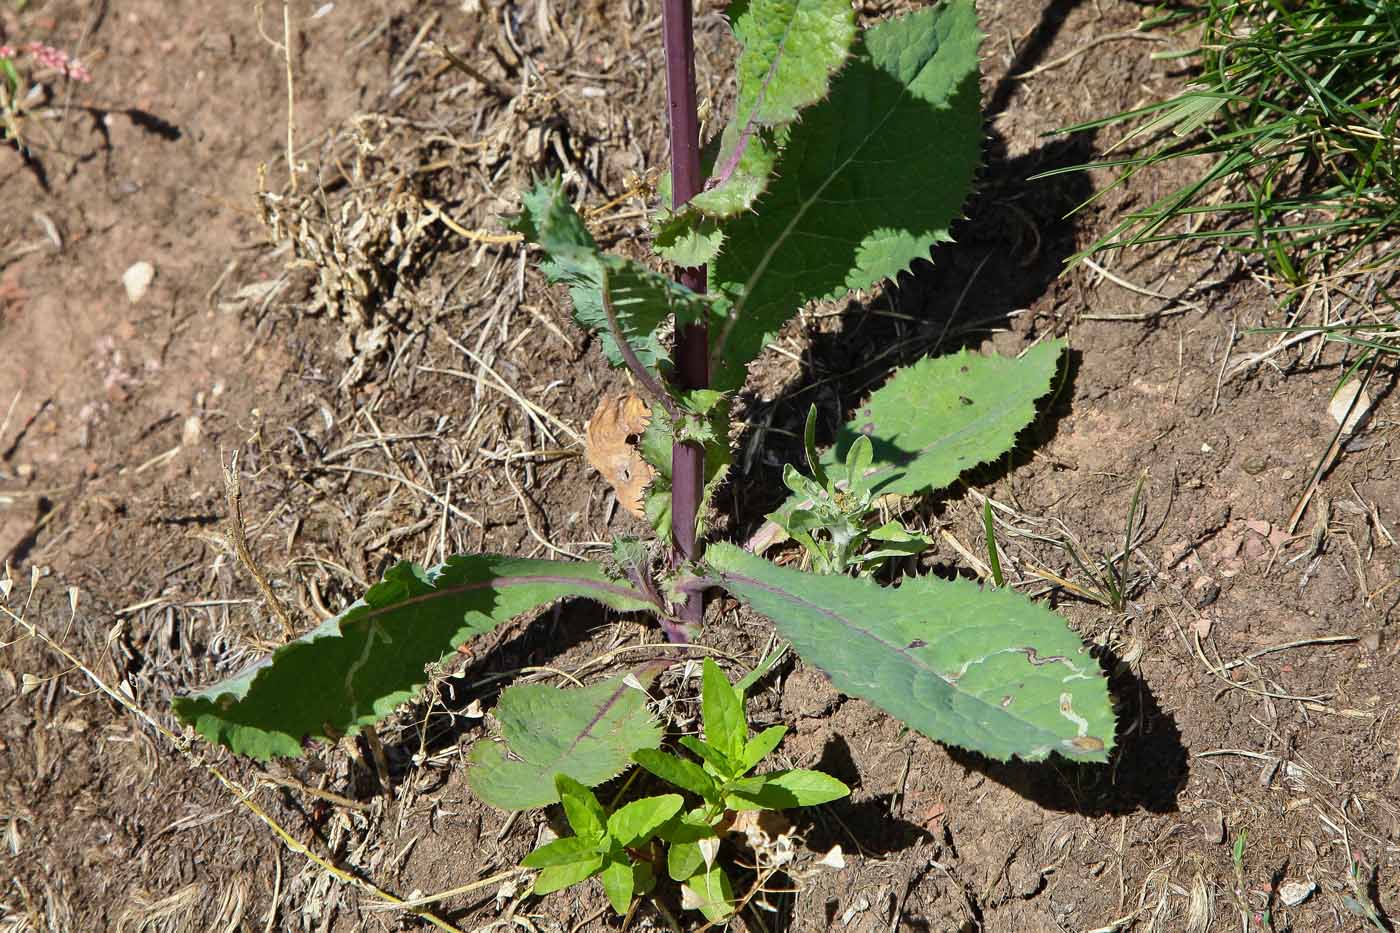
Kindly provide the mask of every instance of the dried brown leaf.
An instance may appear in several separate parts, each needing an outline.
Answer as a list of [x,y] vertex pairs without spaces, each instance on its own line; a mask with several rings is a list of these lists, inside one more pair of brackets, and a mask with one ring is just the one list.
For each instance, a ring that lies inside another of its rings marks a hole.
[[651,411],[644,401],[635,393],[622,393],[603,397],[586,427],[586,453],[588,461],[609,483],[615,490],[620,504],[637,517],[645,517],[642,495],[655,476],[656,470],[643,459],[637,445],[637,440],[649,423]]

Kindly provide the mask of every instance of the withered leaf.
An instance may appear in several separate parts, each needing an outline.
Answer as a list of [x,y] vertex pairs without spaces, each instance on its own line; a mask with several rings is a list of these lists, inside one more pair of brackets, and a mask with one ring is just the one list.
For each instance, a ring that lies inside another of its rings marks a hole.
[[603,397],[586,427],[586,454],[588,461],[614,487],[620,504],[637,517],[645,517],[643,494],[656,475],[655,469],[643,459],[637,445],[637,438],[645,431],[651,416],[650,407],[635,393],[621,393]]

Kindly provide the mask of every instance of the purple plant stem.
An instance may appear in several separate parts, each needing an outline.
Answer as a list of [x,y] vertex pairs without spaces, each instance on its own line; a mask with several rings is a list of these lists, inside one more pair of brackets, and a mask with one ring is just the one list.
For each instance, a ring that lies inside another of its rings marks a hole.
[[[663,0],[663,29],[666,64],[673,209],[681,207],[702,189],[694,53],[692,0]],[[704,453],[700,444],[693,442],[675,442],[672,452],[672,562],[697,560],[702,553],[696,531],[703,490]],[[704,323],[682,326],[677,335],[674,359],[677,381],[683,390],[709,387],[708,332]],[[703,616],[703,593],[689,594],[679,613],[685,624],[699,626]],[[701,294],[707,287],[705,267],[683,268],[676,273],[680,283]]]

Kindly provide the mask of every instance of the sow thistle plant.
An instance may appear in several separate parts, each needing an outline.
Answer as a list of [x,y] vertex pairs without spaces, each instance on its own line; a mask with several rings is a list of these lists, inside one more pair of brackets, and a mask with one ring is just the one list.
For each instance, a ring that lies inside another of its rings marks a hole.
[[[916,495],[951,486],[964,471],[1006,453],[1055,379],[1063,344],[1043,341],[1017,360],[962,352],[908,366],[870,396],[825,452],[817,452],[809,418],[806,474],[793,467],[784,475],[792,495],[748,548],[706,538],[701,518],[729,466],[730,403],[750,364],[801,306],[877,285],[944,242],[970,188],[981,148],[977,24],[972,0],[953,0],[858,30],[849,0],[736,0],[727,11],[740,51],[734,115],[703,151],[698,141],[691,10],[687,0],[664,0],[663,10],[671,141],[668,205],[655,219],[654,246],[673,274],[600,250],[556,180],[526,191],[515,227],[542,250],[547,277],[568,286],[576,320],[597,335],[611,365],[627,368],[644,397],[605,410],[636,443],[623,453],[647,481],[634,503],[658,531],[659,546],[619,539],[608,561],[553,561],[487,554],[457,555],[432,568],[400,562],[351,607],[232,679],[174,702],[176,714],[210,740],[256,758],[300,755],[306,741],[358,734],[419,693],[429,668],[496,626],[564,598],[588,598],[618,612],[650,614],[677,641],[701,638],[705,598],[723,590],[772,623],[805,663],[826,672],[836,690],[871,702],[931,738],[1001,759],[1107,761],[1116,728],[1104,676],[1082,641],[1053,613],[1008,590],[922,575],[882,587],[870,575],[878,563],[922,550],[927,543],[894,523],[875,527],[868,517],[878,497]],[[782,738],[782,726],[748,736],[741,693],[708,664],[703,677],[704,739],[679,739],[696,760],[657,750],[663,738],[642,690],[666,664],[662,662],[568,691],[526,684],[504,690],[495,712],[503,742],[483,740],[470,753],[469,785],[485,802],[510,810],[562,803],[575,834],[529,856],[541,892],[598,875],[619,909],[663,875],[686,886],[689,902],[714,919],[733,908],[713,852],[726,821],[736,810],[805,806],[845,795],[839,781],[811,772],[750,773]],[[683,792],[633,800],[608,813],[590,792],[634,763]],[[777,565],[762,555],[788,535],[807,549],[814,573]]]

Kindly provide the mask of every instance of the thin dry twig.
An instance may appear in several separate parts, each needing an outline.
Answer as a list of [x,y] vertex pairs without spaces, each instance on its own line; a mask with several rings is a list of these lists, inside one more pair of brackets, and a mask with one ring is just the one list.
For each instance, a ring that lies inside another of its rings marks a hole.
[[254,560],[247,542],[241,504],[241,483],[238,471],[238,452],[235,451],[225,472],[225,489],[229,512],[228,525],[230,538],[239,561],[256,582],[270,611],[278,618],[288,639],[296,638],[296,629],[287,610]]

